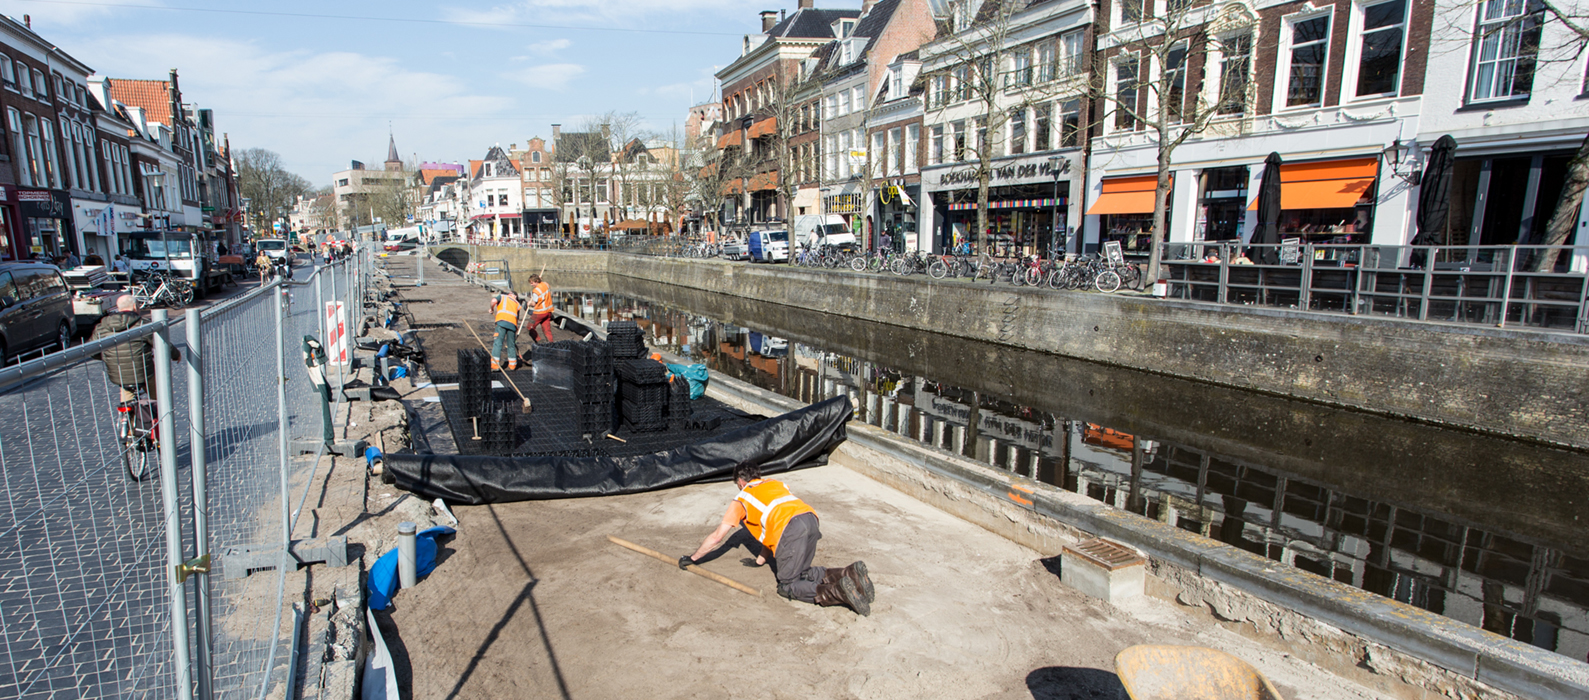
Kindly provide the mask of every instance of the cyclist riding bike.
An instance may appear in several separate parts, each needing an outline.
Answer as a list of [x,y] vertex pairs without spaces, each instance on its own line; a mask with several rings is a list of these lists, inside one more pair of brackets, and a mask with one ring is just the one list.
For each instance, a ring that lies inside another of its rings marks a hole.
[[[144,337],[105,349],[94,357],[104,362],[108,379],[120,388],[120,402],[117,407],[119,437],[122,443],[122,457],[129,476],[135,481],[143,480],[150,468],[150,454],[158,446],[158,405],[143,394],[155,375],[152,338]],[[131,295],[123,294],[117,298],[114,313],[108,314],[97,325],[91,339],[95,341],[115,335],[145,323]]]
[[260,250],[254,262],[258,270],[261,284],[265,283],[274,270],[273,262],[264,250]]

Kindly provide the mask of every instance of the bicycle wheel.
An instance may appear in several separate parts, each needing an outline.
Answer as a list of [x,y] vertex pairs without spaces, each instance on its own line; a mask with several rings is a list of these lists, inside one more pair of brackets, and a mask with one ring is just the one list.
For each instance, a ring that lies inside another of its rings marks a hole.
[[941,280],[948,276],[950,270],[948,265],[941,260],[935,260],[928,266],[927,271],[928,275],[934,279]]
[[184,307],[193,303],[195,298],[195,293],[194,288],[190,285],[180,284],[175,287],[174,294],[177,308]]
[[1046,280],[1046,284],[1050,289],[1061,290],[1065,288],[1065,276],[1066,272],[1064,268],[1056,268],[1049,273]]
[[1111,270],[1106,270],[1099,273],[1094,280],[1093,284],[1096,289],[1101,292],[1108,293],[1113,292],[1119,289],[1121,285],[1121,279],[1119,274]]
[[901,276],[908,274],[908,266],[905,257],[897,257],[890,261],[888,267],[888,271],[893,274]]
[[868,263],[868,258],[858,255],[849,260],[849,266],[853,271],[860,272],[866,271]]
[[1040,286],[1044,281],[1044,276],[1041,268],[1037,266],[1031,266],[1026,269],[1024,277],[1025,283],[1030,286],[1036,287]]

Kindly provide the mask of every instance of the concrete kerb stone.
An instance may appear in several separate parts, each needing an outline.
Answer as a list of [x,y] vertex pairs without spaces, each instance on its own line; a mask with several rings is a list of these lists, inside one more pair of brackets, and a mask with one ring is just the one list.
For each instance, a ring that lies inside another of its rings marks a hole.
[[[1167,579],[1181,604],[1207,605],[1210,613],[1225,622],[1250,623],[1259,632],[1317,640],[1340,658],[1319,665],[1338,667],[1365,666],[1378,673],[1394,668],[1399,675],[1449,687],[1459,697],[1466,693],[1496,697],[1492,688],[1522,697],[1560,699],[1589,697],[1589,677],[1576,661],[1356,588],[1294,569],[1239,549],[1081,496],[966,460],[944,450],[908,441],[866,424],[847,425],[849,441],[836,452],[834,461],[1040,552],[1057,553],[1061,544],[1096,534],[1135,547],[1152,558],[1156,577]],[[801,402],[714,373],[709,388],[714,397],[747,407],[785,411],[800,407]],[[1236,602],[1203,600],[1216,597],[1174,586],[1178,576],[1161,575],[1167,565],[1222,589]],[[1316,622],[1327,630],[1302,633],[1281,617],[1287,611]],[[886,458],[923,472],[914,476],[876,465]],[[1022,523],[1010,514],[1022,510],[1049,524]],[[1361,641],[1324,640],[1330,629]],[[981,505],[965,502],[971,493],[981,496]],[[1386,659],[1397,651],[1408,658]],[[874,454],[858,454],[857,447]]]

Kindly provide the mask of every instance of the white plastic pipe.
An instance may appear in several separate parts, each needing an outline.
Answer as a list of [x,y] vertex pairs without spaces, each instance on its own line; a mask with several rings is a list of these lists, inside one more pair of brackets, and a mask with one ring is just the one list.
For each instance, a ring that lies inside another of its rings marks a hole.
[[406,589],[416,585],[416,537],[417,527],[415,523],[406,521],[399,524],[398,529],[398,569],[401,588]]

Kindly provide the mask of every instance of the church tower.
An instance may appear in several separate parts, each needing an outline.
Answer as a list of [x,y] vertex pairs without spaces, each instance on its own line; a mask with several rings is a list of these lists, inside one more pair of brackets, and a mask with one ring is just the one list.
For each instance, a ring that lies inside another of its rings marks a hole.
[[387,160],[384,162],[385,170],[390,171],[399,171],[403,170],[403,164],[395,144],[395,135],[391,135],[389,143],[389,152]]

